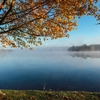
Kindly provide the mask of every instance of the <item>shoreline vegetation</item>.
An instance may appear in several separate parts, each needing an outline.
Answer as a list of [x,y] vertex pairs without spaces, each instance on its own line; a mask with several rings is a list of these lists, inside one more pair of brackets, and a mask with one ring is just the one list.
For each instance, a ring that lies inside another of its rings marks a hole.
[[87,45],[85,44],[81,46],[72,46],[68,48],[68,51],[78,51],[76,52],[81,51],[100,51],[100,44],[93,44],[95,45],[91,44],[93,45]]
[[[46,47],[34,48],[34,50],[32,51],[39,52],[55,52],[53,51],[60,52],[67,52],[65,51],[72,52],[100,52],[100,44],[92,44],[90,45],[84,44],[80,46],[70,46],[72,47],[64,46],[50,47]],[[20,52],[22,51],[23,53],[23,50],[16,48],[18,49],[13,49],[7,48],[9,49],[5,48],[7,49],[2,48],[1,50],[0,48],[0,52],[11,52],[16,51],[14,52],[19,51],[17,52],[21,51]],[[30,50],[28,49],[24,49],[24,51]]]
[[85,92],[83,91],[84,92],[78,91],[48,91],[44,90],[46,91],[36,90],[0,90],[0,100],[100,100],[100,92]]

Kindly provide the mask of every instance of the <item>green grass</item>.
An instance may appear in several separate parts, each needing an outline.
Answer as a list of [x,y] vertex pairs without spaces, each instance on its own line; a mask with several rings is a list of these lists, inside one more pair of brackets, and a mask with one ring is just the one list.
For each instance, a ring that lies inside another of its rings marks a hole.
[[5,94],[4,96],[1,92],[0,96],[0,100],[100,100],[100,92],[78,92],[74,91],[72,92],[70,91],[71,92],[66,91],[68,92],[62,91],[57,92],[59,91],[47,91],[33,90],[3,90],[1,91]]

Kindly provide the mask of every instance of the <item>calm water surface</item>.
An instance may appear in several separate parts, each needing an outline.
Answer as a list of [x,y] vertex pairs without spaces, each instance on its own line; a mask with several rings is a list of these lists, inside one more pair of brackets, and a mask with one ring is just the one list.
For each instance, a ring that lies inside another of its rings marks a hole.
[[75,91],[100,91],[100,53],[78,53],[58,52],[46,52],[26,51],[20,50],[22,51],[2,52],[0,54],[0,88],[3,89],[22,89],[20,90],[28,89],[43,90],[44,86],[46,90],[53,89],[51,90],[56,90]]

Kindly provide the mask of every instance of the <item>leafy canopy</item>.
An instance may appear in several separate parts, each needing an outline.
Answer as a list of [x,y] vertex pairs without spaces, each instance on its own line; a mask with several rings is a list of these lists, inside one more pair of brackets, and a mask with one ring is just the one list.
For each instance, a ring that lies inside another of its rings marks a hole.
[[60,38],[65,37],[69,37],[68,31],[72,31],[72,30],[76,29],[77,23],[76,17],[80,17],[83,15],[90,15],[97,16],[96,13],[98,9],[95,5],[98,1],[96,0],[0,0],[0,42],[4,48],[5,47],[8,46],[6,45],[13,47],[24,47],[26,48],[32,46],[30,45],[35,45],[42,44],[41,38],[44,37],[44,40],[46,40],[48,36],[49,37],[52,39]]

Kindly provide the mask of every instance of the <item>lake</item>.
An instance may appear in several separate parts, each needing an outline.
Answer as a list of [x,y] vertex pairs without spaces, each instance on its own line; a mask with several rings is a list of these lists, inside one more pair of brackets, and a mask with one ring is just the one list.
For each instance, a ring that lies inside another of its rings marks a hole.
[[24,50],[14,50],[10,52],[0,52],[0,88],[3,89],[11,89],[26,90],[24,89],[31,90],[44,90],[42,89],[49,90],[54,90],[61,91],[59,90],[70,91],[93,91],[100,92],[100,52],[83,52],[85,53],[79,52],[80,53],[74,52],[50,52],[43,52]]

